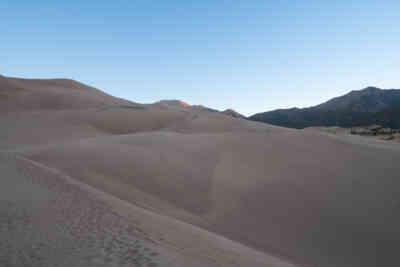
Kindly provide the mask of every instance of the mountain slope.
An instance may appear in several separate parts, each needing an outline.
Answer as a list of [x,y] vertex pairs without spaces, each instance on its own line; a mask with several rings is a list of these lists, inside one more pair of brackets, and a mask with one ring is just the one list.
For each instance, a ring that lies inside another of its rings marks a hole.
[[374,124],[379,124],[386,127],[396,128],[400,126],[400,119],[397,115],[396,110],[400,108],[400,90],[393,89],[385,90],[373,87],[368,87],[362,90],[353,91],[345,95],[330,100],[322,104],[313,107],[300,109],[296,108],[288,109],[283,109],[252,115],[249,119],[281,126],[293,128],[302,128],[316,126],[338,126],[345,127],[360,126]]

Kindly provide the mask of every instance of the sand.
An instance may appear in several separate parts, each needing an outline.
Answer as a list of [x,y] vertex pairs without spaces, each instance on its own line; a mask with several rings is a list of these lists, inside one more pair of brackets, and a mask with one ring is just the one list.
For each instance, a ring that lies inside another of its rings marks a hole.
[[[399,182],[400,145],[350,136],[331,135],[315,131],[293,130],[230,117],[225,115],[188,107],[161,105],[142,105],[106,96],[107,101],[99,100],[97,89],[87,94],[86,88],[66,80],[57,80],[57,87],[64,99],[65,89],[77,102],[70,107],[67,100],[63,108],[35,105],[18,107],[13,90],[4,90],[8,100],[0,99],[4,103],[12,102],[16,106],[0,113],[0,121],[5,131],[0,132],[1,165],[7,177],[2,182],[2,201],[3,205],[0,212],[15,220],[16,227],[8,233],[7,253],[2,258],[9,262],[15,261],[25,245],[44,241],[47,245],[40,253],[41,263],[27,257],[31,265],[52,266],[61,258],[60,266],[69,261],[75,266],[116,266],[146,264],[156,266],[341,266],[392,266],[398,263],[396,248],[400,245]],[[48,90],[40,84],[47,81],[25,80],[19,84],[35,90],[40,87],[41,98],[45,98]],[[44,235],[28,237],[28,232],[40,233],[41,225],[60,225],[43,229]],[[110,226],[104,221],[109,216],[116,216],[120,222]],[[144,249],[130,255],[136,241]],[[16,82],[3,77],[3,84]],[[81,104],[82,89],[86,95]],[[104,246],[114,248],[105,252]],[[8,193],[10,188],[19,193]],[[79,251],[70,253],[77,246]],[[61,214],[77,214],[69,217]],[[138,263],[138,257],[146,262]],[[126,229],[137,229],[131,233]]]

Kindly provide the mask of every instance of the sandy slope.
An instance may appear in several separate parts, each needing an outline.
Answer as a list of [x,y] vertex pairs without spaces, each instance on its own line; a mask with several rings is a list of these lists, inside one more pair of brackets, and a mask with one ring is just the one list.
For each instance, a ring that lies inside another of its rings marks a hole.
[[132,102],[116,98],[106,94],[99,90],[72,80],[64,79],[41,80],[37,79],[28,79],[8,78],[0,75],[0,112],[18,112],[26,110],[51,110],[74,109],[79,109],[91,107],[96,107],[108,105],[123,104],[132,104]]
[[0,266],[169,266],[268,266],[289,267],[293,266],[275,258],[256,251],[234,242],[190,225],[130,204],[80,182],[57,170],[29,160],[11,153],[0,153],[0,168],[2,175],[0,182],[0,235],[2,239],[0,246]]
[[398,207],[398,167],[396,163],[400,160],[399,149],[354,144],[340,139],[329,139],[324,136],[293,133],[262,133],[186,134],[166,132],[158,132],[82,140],[40,149],[27,150],[22,153],[29,158],[58,168],[85,182],[128,201],[151,207],[153,210],[185,220],[262,250],[290,258],[303,263],[316,263],[321,266],[374,266],[378,263],[394,260],[397,255],[386,248],[400,239],[398,227],[400,219],[396,211]]
[[[36,106],[34,110],[23,107],[17,111],[0,112],[0,121],[5,130],[0,133],[0,149],[26,158],[42,168],[51,168],[75,181],[80,181],[73,186],[85,191],[85,183],[103,192],[102,200],[126,218],[132,217],[142,226],[141,230],[157,242],[157,249],[166,249],[163,253],[159,252],[159,264],[167,263],[171,254],[176,253],[177,267],[183,259],[188,267],[203,264],[207,266],[285,266],[285,263],[268,255],[274,255],[300,266],[363,266],[392,266],[399,262],[396,251],[400,241],[398,206],[400,199],[398,178],[399,174],[400,146],[355,137],[349,138],[314,132],[292,130],[233,118],[220,114],[190,108],[119,103],[112,99],[110,103],[86,107],[50,110]],[[2,160],[3,165],[9,166],[8,161]],[[71,94],[79,99],[81,94]]]
[[160,262],[183,266],[185,265],[174,260],[172,253],[164,251],[147,237],[142,230],[125,218],[118,215],[105,203],[89,195],[78,186],[74,186],[68,183],[59,175],[41,167],[11,155],[1,155],[1,161],[0,165],[2,176],[0,190],[1,207],[0,232],[2,239],[0,247],[0,266],[130,266],[134,265],[161,266]]

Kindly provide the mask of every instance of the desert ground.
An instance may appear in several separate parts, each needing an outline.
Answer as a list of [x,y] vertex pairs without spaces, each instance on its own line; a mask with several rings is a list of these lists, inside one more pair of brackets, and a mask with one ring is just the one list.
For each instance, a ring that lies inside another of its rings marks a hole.
[[344,135],[334,135],[323,132],[288,129],[232,117],[194,107],[163,104],[140,104],[110,96],[97,89],[66,79],[44,80],[17,79],[0,76],[0,266],[191,266],[362,267],[395,266],[400,263],[397,252],[400,242],[400,164],[400,144]]

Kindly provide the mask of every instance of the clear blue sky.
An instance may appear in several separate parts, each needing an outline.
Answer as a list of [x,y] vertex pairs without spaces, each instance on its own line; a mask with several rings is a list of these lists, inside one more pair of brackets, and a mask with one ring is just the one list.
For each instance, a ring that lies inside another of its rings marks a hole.
[[191,104],[201,104],[218,109],[233,108],[247,115],[268,110],[295,106],[302,107],[313,105],[352,90],[372,85],[385,88],[400,88],[400,1],[341,0],[335,1],[303,1],[215,0],[189,1],[165,0],[63,1],[1,0],[0,5],[0,73],[9,76],[40,78],[66,77],[75,79],[99,88],[111,94],[142,103],[148,103],[163,99],[181,99]]

